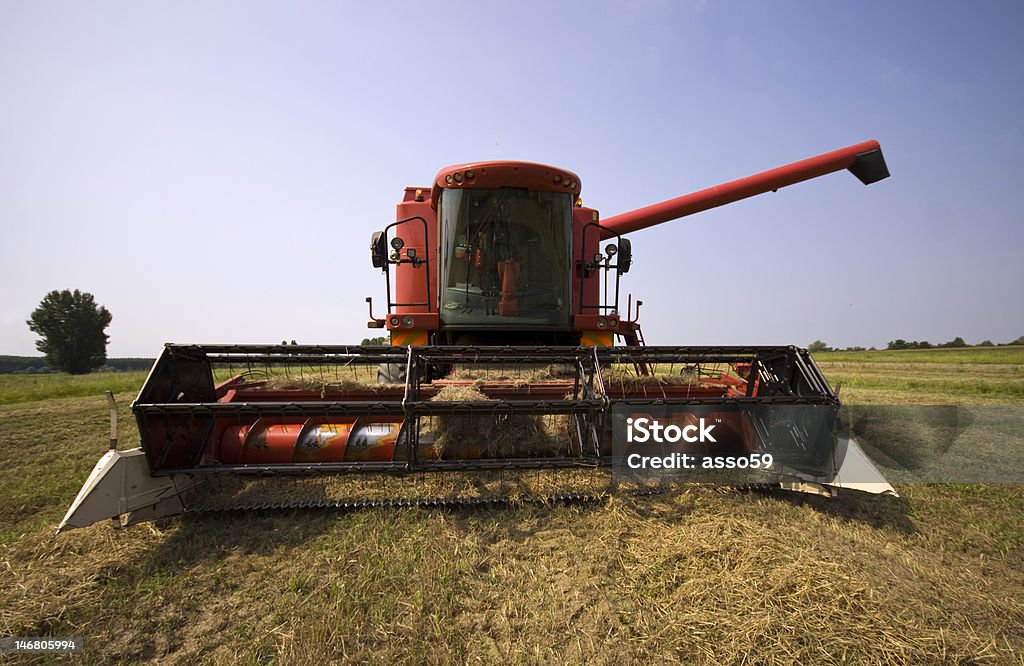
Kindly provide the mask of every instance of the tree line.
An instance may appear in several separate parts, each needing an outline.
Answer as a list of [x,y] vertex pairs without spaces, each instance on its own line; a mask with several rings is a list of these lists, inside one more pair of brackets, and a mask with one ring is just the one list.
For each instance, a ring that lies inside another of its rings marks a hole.
[[[37,357],[2,355],[0,359],[0,374],[44,374],[61,372],[48,365],[44,357]],[[138,371],[149,370],[156,359],[151,358],[129,358],[108,358],[103,365],[95,370],[102,372],[111,371]]]
[[[901,338],[887,342],[886,350],[923,349],[959,348],[976,347],[1019,346],[1024,346],[1024,334],[1015,340],[1005,343],[997,344],[988,339],[974,345],[968,344],[962,337],[958,336],[948,342],[935,344],[925,341],[908,341]],[[875,347],[867,348],[859,347],[834,348],[820,340],[816,340],[807,347],[811,353],[818,353],[834,351],[878,351]]]

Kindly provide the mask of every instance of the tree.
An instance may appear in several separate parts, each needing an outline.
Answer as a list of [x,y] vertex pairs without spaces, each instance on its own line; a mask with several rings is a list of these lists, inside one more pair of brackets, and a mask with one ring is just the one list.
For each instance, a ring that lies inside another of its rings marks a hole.
[[888,342],[887,349],[890,350],[917,349],[929,349],[934,346],[928,341],[906,341],[902,339],[896,339],[898,340]]
[[361,343],[362,346],[380,346],[388,344],[388,337],[374,337],[372,338],[364,338]]
[[821,353],[831,351],[831,348],[824,342],[820,340],[816,340],[808,346],[808,351],[811,353]]
[[51,291],[44,297],[27,322],[29,329],[43,338],[36,342],[37,349],[45,355],[47,363],[53,368],[73,374],[85,374],[105,363],[108,337],[104,332],[113,317],[105,308],[96,304],[93,295],[76,290]]

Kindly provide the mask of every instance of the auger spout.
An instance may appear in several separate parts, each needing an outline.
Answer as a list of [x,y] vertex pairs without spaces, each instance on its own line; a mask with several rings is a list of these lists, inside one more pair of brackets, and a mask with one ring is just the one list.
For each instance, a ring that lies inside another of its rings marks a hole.
[[866,185],[882,180],[890,175],[878,141],[869,140],[843,148],[675,198],[604,219],[601,224],[606,229],[619,234],[635,231],[680,218],[837,171],[847,169]]

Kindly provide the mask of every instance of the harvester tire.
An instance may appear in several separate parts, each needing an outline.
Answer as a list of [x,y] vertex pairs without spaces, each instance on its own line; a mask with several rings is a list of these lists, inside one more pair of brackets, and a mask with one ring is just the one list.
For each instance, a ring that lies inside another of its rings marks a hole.
[[396,364],[383,363],[378,366],[377,384],[404,384],[406,380],[406,369],[404,365]]

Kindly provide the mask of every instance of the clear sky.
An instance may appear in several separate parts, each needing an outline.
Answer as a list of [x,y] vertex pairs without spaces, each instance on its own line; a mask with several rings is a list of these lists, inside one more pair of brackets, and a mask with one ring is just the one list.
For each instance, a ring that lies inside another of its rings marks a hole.
[[440,166],[468,161],[512,158],[558,165],[581,175],[584,202],[608,216],[867,139],[880,140],[893,177],[866,188],[845,171],[631,235],[636,260],[622,287],[645,301],[642,320],[649,344],[809,344],[882,346],[891,338],[1006,342],[1024,334],[1024,180],[1024,71],[1024,3],[670,1],[566,2],[0,2],[0,354],[36,355],[26,318],[48,290],[69,288],[89,291],[112,312],[109,356],[155,356],[163,342],[246,342],[357,343],[368,335],[364,297],[383,295],[383,277],[369,265],[369,236],[392,220],[403,187],[429,184]]

